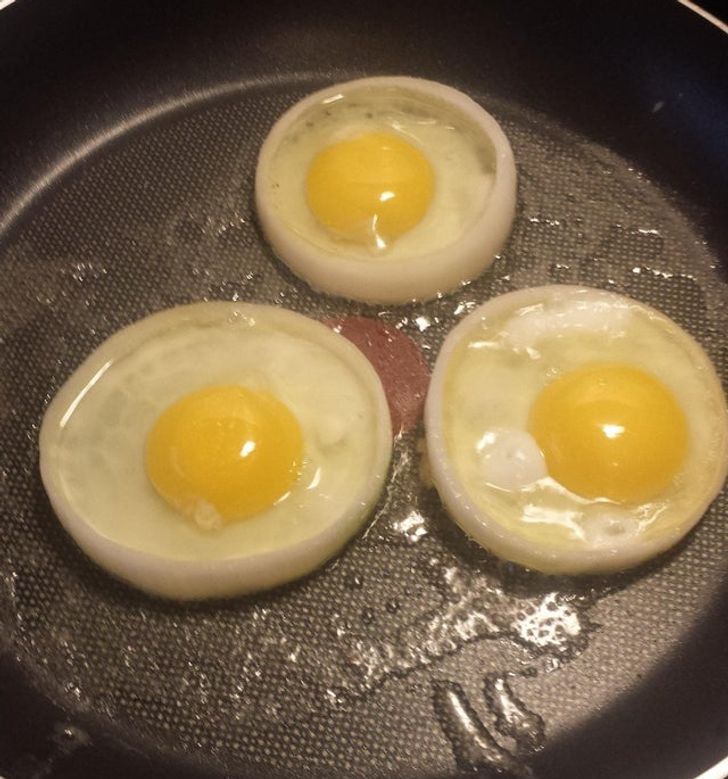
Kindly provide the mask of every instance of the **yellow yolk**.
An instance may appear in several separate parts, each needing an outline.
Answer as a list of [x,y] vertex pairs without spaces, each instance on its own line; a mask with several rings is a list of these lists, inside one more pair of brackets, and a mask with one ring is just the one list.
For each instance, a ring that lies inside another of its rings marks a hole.
[[685,416],[670,390],[656,378],[629,365],[616,363],[595,363],[562,375],[544,388],[532,406],[529,429],[543,451],[550,476],[573,492],[587,498],[606,498],[618,502],[640,502],[654,497],[670,483],[685,458],[688,437]]
[[159,417],[148,435],[146,446],[146,469],[151,482],[162,497],[173,506],[205,526],[247,518],[269,507],[287,492],[300,473],[303,453],[303,436],[297,420],[284,404],[271,395],[238,386],[214,386],[186,395],[165,410]]
[[350,241],[382,248],[418,224],[425,214],[431,202],[434,185],[433,171],[425,156],[411,144],[391,133],[370,133],[331,145],[320,152],[314,159],[309,169],[306,184],[309,207],[318,221],[335,234]]

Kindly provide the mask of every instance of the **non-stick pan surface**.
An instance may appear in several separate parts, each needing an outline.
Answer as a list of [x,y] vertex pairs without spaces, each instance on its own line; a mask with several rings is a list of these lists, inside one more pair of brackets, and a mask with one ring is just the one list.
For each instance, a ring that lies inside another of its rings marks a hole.
[[[417,476],[420,428],[397,440],[392,481],[369,526],[337,560],[303,582],[260,596],[192,606],[154,600],[115,581],[88,561],[61,530],[42,490],[37,467],[37,430],[46,402],[85,355],[116,329],[162,307],[202,299],[239,299],[279,304],[319,317],[352,313],[379,317],[415,339],[431,364],[445,334],[473,305],[499,292],[552,281],[612,288],[661,308],[696,336],[728,377],[728,301],[725,204],[728,200],[728,60],[724,33],[678,4],[558,3],[109,3],[18,1],[0,12],[0,578],[0,774],[6,777],[378,777],[535,776],[541,779],[689,779],[728,754],[728,501],[724,492],[695,531],[671,553],[629,574],[583,580],[542,576],[499,562],[464,539]],[[250,196],[257,149],[276,116],[304,94],[335,80],[380,72],[424,76],[463,88],[497,117],[511,138],[520,173],[518,213],[512,237],[490,272],[460,291],[425,305],[372,308],[314,294],[271,255],[257,226]]]

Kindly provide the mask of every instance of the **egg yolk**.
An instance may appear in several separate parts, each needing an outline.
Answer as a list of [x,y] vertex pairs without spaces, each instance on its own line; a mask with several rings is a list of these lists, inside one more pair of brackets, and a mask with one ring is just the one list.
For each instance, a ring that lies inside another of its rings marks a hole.
[[632,366],[615,363],[589,364],[560,376],[543,389],[531,409],[530,430],[544,453],[549,474],[572,492],[590,499],[603,498],[622,503],[640,502],[653,498],[669,485],[684,459],[688,437],[685,416],[670,390],[656,378]]
[[146,469],[151,482],[162,497],[173,506],[202,524],[217,524],[209,521],[211,507],[222,522],[247,518],[269,507],[288,491],[300,472],[303,454],[303,437],[298,421],[283,403],[271,395],[239,386],[214,386],[186,395],[166,409],[157,419],[148,436],[146,444]]
[[306,184],[308,204],[317,220],[336,235],[356,243],[382,248],[418,224],[425,214],[431,202],[434,186],[434,176],[431,166],[423,154],[411,144],[393,134],[374,132],[336,143],[319,152],[309,168]]

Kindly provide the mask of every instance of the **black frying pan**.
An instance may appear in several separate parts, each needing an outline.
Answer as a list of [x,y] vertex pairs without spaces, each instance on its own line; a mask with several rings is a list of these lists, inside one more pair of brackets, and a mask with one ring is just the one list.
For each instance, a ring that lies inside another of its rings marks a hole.
[[[116,329],[157,308],[207,297],[281,303],[320,316],[352,311],[394,322],[434,354],[460,303],[547,280],[615,288],[666,310],[705,344],[726,380],[728,143],[726,34],[678,3],[304,3],[103,3],[18,0],[0,12],[0,500],[0,775],[7,777],[430,777],[534,775],[540,779],[692,779],[728,755],[728,503],[724,494],[680,547],[635,572],[592,581],[544,577],[498,562],[463,539],[416,477],[416,435],[400,441],[393,493],[380,507],[374,525],[334,562],[307,580],[264,596],[195,606],[158,602],[117,583],[86,560],[59,528],[44,495],[37,471],[36,429],[47,399],[91,349]],[[491,271],[451,299],[382,311],[310,295],[264,247],[250,203],[255,154],[272,120],[295,99],[330,81],[379,72],[429,77],[465,89],[497,116],[512,137],[520,172],[519,210],[513,237]],[[416,317],[435,323],[423,332]]]

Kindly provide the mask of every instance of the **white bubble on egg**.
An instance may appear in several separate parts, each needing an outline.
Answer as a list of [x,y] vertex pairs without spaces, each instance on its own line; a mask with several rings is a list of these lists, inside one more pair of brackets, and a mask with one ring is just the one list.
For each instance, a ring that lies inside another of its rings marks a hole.
[[608,572],[636,565],[676,544],[698,521],[722,487],[728,471],[728,413],[721,383],[706,353],[692,337],[661,312],[617,294],[587,288],[558,285],[521,290],[492,299],[473,311],[448,335],[436,363],[427,400],[425,418],[429,465],[434,483],[450,516],[474,539],[501,557],[550,573]]
[[[44,485],[60,521],[83,550],[109,572],[150,593],[180,599],[222,597],[269,588],[307,574],[337,552],[361,527],[385,483],[391,451],[390,418],[381,382],[370,363],[354,345],[325,326],[295,312],[261,305],[219,302],[182,306],[152,315],[121,330],[102,344],[71,376],[48,407],[40,433],[40,465]],[[248,480],[218,475],[230,465],[217,450],[232,443],[241,461],[253,462]],[[189,477],[203,485],[198,493],[183,480]]]
[[606,506],[589,506],[584,512],[581,521],[584,538],[589,545],[595,548],[613,548],[632,543],[638,538],[640,530],[640,520],[629,512],[617,506],[610,505]]
[[496,427],[488,430],[481,436],[476,445],[476,451],[480,461],[482,477],[492,486],[506,490],[520,489],[534,483],[548,475],[542,453],[533,437],[525,431],[516,429],[505,429]]
[[464,93],[435,82],[405,77],[376,77],[333,85],[298,102],[277,121],[260,150],[256,178],[256,206],[263,230],[276,254],[297,274],[318,290],[366,302],[395,303],[434,297],[481,273],[492,261],[509,234],[515,211],[516,171],[510,144],[495,119]]

